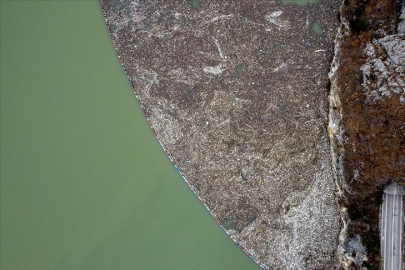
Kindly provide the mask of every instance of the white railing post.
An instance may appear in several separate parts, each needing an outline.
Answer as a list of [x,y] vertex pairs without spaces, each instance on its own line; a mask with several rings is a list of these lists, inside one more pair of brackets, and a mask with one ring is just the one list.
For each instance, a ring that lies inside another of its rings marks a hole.
[[384,264],[383,270],[402,270],[403,268],[402,254],[403,224],[403,196],[405,193],[405,188],[395,183],[393,183],[384,187],[384,199],[382,207],[381,236],[381,252]]

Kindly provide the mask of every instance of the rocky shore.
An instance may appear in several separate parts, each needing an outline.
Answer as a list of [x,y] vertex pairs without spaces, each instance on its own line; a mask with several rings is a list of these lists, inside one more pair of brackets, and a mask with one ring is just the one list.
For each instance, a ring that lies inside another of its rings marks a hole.
[[339,239],[338,255],[343,267],[347,269],[359,269],[363,266],[367,269],[381,269],[379,222],[383,186],[394,181],[405,185],[405,50],[404,7],[401,8],[401,1],[379,1],[345,0],[340,9],[341,26],[336,39],[335,56],[329,76],[331,80],[329,124],[333,159],[334,175],[337,186],[343,225]]

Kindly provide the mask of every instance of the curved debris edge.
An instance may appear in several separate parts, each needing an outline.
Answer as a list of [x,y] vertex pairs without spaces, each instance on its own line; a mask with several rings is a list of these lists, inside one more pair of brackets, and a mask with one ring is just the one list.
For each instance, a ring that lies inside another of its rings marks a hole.
[[[342,266],[346,268],[350,265],[351,260],[345,256],[346,250],[345,244],[348,240],[347,231],[349,220],[347,209],[344,205],[345,200],[344,195],[349,190],[344,177],[344,158],[345,154],[343,134],[344,136],[344,127],[342,122],[343,118],[343,111],[340,100],[340,93],[341,93],[338,82],[339,76],[338,69],[339,71],[341,53],[340,48],[343,41],[343,33],[344,29],[351,29],[347,27],[348,23],[342,17],[335,40],[334,56],[332,62],[330,71],[328,75],[330,80],[329,109],[329,118],[328,129],[330,140],[330,144],[332,163],[332,170],[336,188],[336,196],[335,198],[339,206],[341,221],[341,231],[340,229],[337,251],[337,257]],[[342,0],[342,5],[344,4]]]
[[272,269],[270,261],[266,263],[271,267],[265,267],[267,266],[260,262],[254,257],[253,252],[247,249],[238,242],[233,235],[225,227],[219,219],[217,215],[211,211],[211,210],[205,202],[205,200],[199,196],[196,190],[190,182],[186,178],[183,173],[177,165],[173,157],[167,150],[164,146],[154,128],[148,117],[143,105],[138,95],[134,84],[127,72],[126,68],[121,58],[120,53],[117,46],[111,31],[108,18],[102,0],[99,0],[105,22],[107,26],[109,33],[111,39],[119,60],[127,78],[127,79],[131,86],[134,94],[156,138],[162,148],[171,161],[174,166],[180,174],[183,179],[195,195],[214,218],[215,220],[226,233],[234,242],[237,246],[241,249],[258,265],[263,269],[268,270]]

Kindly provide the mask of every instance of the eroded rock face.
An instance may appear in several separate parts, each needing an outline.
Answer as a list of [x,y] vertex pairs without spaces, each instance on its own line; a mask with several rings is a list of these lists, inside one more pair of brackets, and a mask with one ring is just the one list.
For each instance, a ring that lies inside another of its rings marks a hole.
[[373,41],[373,44],[369,43],[365,47],[364,51],[367,56],[366,63],[361,68],[363,75],[363,86],[368,93],[369,101],[376,102],[381,99],[389,99],[394,94],[398,95],[401,103],[405,103],[405,34],[396,34],[394,35],[389,35]]
[[224,227],[229,235],[244,247],[264,268],[287,269],[333,269],[336,265],[335,250],[339,228],[339,212],[335,201],[327,130],[328,92],[328,76],[337,22],[338,1],[321,1],[317,4],[300,7],[269,1],[150,1],[104,0],[102,3],[112,36],[137,96],[152,127],[172,159],[194,190]]
[[382,201],[382,192],[384,185],[394,182],[405,185],[405,133],[404,70],[404,25],[399,23],[399,16],[404,16],[404,8],[401,15],[401,1],[381,0],[351,0],[343,2],[340,12],[341,18],[341,25],[336,39],[335,56],[330,74],[331,84],[329,127],[333,158],[333,169],[338,189],[338,194],[343,225],[339,240],[338,255],[344,269],[358,269],[362,267],[369,269],[376,269],[380,267],[381,258],[380,247],[379,214]]

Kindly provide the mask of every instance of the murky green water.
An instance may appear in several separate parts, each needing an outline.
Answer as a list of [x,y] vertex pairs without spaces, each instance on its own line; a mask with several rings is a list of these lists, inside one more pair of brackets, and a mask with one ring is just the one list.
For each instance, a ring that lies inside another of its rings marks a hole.
[[160,147],[142,114],[118,61],[107,32],[98,1],[1,1],[1,242],[1,270],[46,269],[213,269],[260,269],[224,233],[183,181]]
[[324,34],[323,30],[318,22],[314,22],[313,25],[312,29],[313,29],[314,32],[318,35],[324,35]]
[[282,3],[286,5],[287,4],[295,4],[301,6],[303,6],[308,3],[310,4],[314,4],[317,3],[318,0],[282,0]]

